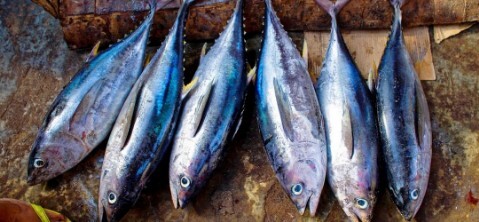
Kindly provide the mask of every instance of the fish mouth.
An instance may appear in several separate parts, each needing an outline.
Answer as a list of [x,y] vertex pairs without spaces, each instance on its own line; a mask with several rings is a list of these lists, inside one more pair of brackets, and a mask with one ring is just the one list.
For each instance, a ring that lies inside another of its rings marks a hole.
[[182,208],[183,208],[182,200],[181,202],[178,197],[178,193],[176,189],[175,189],[173,184],[171,182],[170,184],[170,189],[172,201],[175,208],[175,209]]
[[400,211],[400,212],[404,218],[405,220],[410,221],[411,221],[414,216],[414,213],[411,212],[407,210],[403,211]]
[[101,200],[101,202],[99,204],[99,221],[102,222],[107,222],[109,221],[108,218],[106,210],[105,206],[104,208],[104,203],[102,203],[106,200]]
[[315,216],[317,209],[317,208],[319,204],[319,199],[314,199],[315,194],[311,194],[307,199],[306,203],[302,206],[296,205],[297,208],[300,215],[304,215],[304,213],[307,207],[309,208],[310,216]]
[[33,186],[38,184],[41,182],[39,181],[32,175],[28,175],[27,178],[27,183],[29,186]]

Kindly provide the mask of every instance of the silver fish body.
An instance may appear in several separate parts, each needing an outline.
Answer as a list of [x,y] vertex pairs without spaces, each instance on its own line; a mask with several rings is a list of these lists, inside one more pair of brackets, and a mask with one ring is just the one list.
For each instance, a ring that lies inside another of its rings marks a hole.
[[61,174],[75,166],[83,159],[108,136],[126,98],[141,73],[143,66],[149,30],[153,20],[154,8],[145,20],[131,35],[112,46],[87,62],[55,99],[40,129],[33,145],[28,164],[28,184],[33,185],[46,181]]
[[173,134],[181,99],[181,91],[183,84],[183,51],[184,45],[183,38],[184,28],[189,7],[194,0],[188,0],[183,2],[173,27],[160,48],[154,55],[129,95],[115,124],[108,142],[101,173],[100,188],[98,202],[100,220],[117,221],[123,217],[139,198],[141,191],[151,175],[157,167],[168,147]]
[[325,135],[319,106],[311,79],[306,68],[306,64],[288,35],[282,26],[272,7],[270,0],[265,0],[266,6],[264,28],[264,37],[258,64],[256,84],[256,102],[258,114],[258,121],[267,155],[275,173],[284,190],[296,206],[299,213],[303,214],[307,206],[309,206],[310,214],[314,215],[317,209],[321,192],[325,181],[327,165]]
[[177,128],[173,143],[169,169],[170,190],[175,208],[183,208],[192,197],[203,187],[223,155],[226,143],[230,140],[237,127],[239,115],[243,106],[246,89],[245,60],[245,50],[243,32],[243,0],[238,0],[236,7],[230,22],[207,54],[201,59],[199,67],[194,76],[189,91],[185,93]]
[[328,150],[328,182],[343,210],[351,221],[371,221],[373,210],[376,198],[378,176],[377,163],[378,141],[377,123],[373,97],[367,86],[363,80],[345,44],[338,27],[335,13],[331,13],[332,23],[330,43],[316,87],[317,94],[324,120]]
[[401,28],[401,14],[400,7],[405,0],[391,0],[395,12],[391,33],[378,70],[377,90],[377,107],[379,123],[379,128],[382,150],[386,164],[386,169],[388,181],[388,187],[396,205],[405,219],[411,220],[419,209],[426,192],[430,170],[432,143],[431,126],[428,106],[425,95],[411,59],[405,46]]

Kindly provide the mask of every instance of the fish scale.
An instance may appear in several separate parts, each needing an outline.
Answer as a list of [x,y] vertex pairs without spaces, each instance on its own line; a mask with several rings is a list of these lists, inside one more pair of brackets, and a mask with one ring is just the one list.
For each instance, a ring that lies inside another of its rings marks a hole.
[[324,118],[328,148],[328,182],[343,210],[351,221],[371,221],[373,210],[376,198],[378,174],[377,173],[377,150],[378,144],[377,123],[373,97],[354,62],[345,44],[337,24],[337,14],[350,0],[340,0],[333,4],[327,0],[315,0],[332,18],[331,36],[329,45],[316,86],[317,95]]
[[304,61],[276,15],[270,0],[266,0],[263,35],[264,35],[258,63],[256,85],[256,102],[259,126],[263,140],[265,150],[269,161],[282,187],[302,215],[308,206],[311,215],[315,215],[319,203],[319,199],[325,181],[327,164],[325,136],[321,113],[312,82]]
[[128,94],[141,73],[148,36],[155,10],[153,7],[144,22],[133,32],[128,37],[95,56],[99,43],[93,50],[84,66],[75,75],[55,99],[38,133],[30,154],[28,165],[28,183],[32,185],[47,181],[61,174],[74,167],[82,160],[108,136]]
[[206,55],[201,57],[199,66],[190,84],[185,89],[183,103],[170,158],[169,180],[172,199],[175,208],[184,208],[189,201],[203,188],[220,161],[226,150],[226,146],[240,123],[240,114],[243,107],[247,84],[245,60],[245,51],[243,21],[243,0],[238,0],[232,16],[224,30]]
[[428,105],[419,79],[404,42],[401,23],[401,12],[400,7],[408,0],[390,0],[394,10],[392,30],[378,70],[378,78],[376,87],[377,107],[381,145],[386,165],[386,173],[388,180],[388,187],[393,200],[400,212],[406,220],[411,220],[417,213],[425,196],[430,170],[432,146],[431,126]]
[[103,164],[99,191],[98,206],[100,221],[119,221],[137,201],[143,188],[158,165],[169,146],[172,138],[181,101],[181,91],[183,84],[184,30],[189,7],[195,0],[186,0],[182,4],[172,29],[143,72],[131,91],[117,119],[108,142]]

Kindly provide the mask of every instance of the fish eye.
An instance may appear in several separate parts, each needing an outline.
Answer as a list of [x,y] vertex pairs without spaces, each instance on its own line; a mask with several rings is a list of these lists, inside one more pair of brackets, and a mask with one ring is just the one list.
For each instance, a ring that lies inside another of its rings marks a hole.
[[302,184],[298,183],[298,184],[293,185],[291,189],[292,194],[296,195],[300,195],[302,193],[303,189],[303,188]]
[[191,183],[191,181],[188,177],[184,176],[182,178],[181,176],[180,183],[181,187],[186,188],[186,189],[190,187]]
[[419,196],[419,190],[418,189],[414,189],[411,193],[410,195],[413,200],[417,200]]
[[115,204],[117,201],[117,195],[115,193],[110,191],[108,194],[108,203],[111,204]]
[[39,158],[36,158],[33,163],[33,166],[36,168],[40,168],[44,166],[45,165],[45,161]]
[[369,204],[368,201],[362,198],[356,198],[356,204],[360,209],[364,209],[368,208]]

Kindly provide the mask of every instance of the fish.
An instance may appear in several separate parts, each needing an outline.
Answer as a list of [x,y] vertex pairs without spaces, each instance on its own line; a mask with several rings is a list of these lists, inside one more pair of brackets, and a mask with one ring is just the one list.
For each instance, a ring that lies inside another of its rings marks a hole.
[[351,221],[368,221],[372,219],[373,209],[376,202],[378,177],[378,166],[377,161],[379,141],[378,136],[377,121],[374,98],[356,65],[344,41],[337,23],[337,14],[350,0],[339,0],[334,3],[328,0],[315,0],[317,4],[331,15],[331,35],[328,49],[324,59],[321,71],[315,87],[324,121],[326,135],[328,164],[327,177],[328,183],[343,210]]
[[160,47],[155,53],[131,91],[115,123],[107,145],[101,172],[98,202],[99,217],[100,221],[119,221],[137,201],[143,188],[155,170],[169,146],[172,139],[181,101],[181,94],[183,85],[184,33],[185,25],[188,14],[188,9],[195,0],[187,0],[182,3],[172,28]]
[[399,211],[406,220],[410,220],[415,216],[419,209],[426,193],[430,170],[432,150],[432,136],[429,110],[426,98],[420,81],[406,47],[402,31],[401,16],[401,6],[407,2],[406,0],[390,0],[394,10],[392,29],[378,69],[378,76],[376,82],[376,103],[378,116],[380,141],[382,151],[386,165],[387,185],[393,200]]
[[[72,168],[82,161],[86,156],[108,137],[115,121],[130,91],[142,72],[144,64],[145,52],[151,27],[156,9],[151,7],[149,14],[138,28],[125,38],[102,52],[98,54],[99,42],[94,48],[88,57],[86,62],[63,89],[53,102],[38,132],[29,156],[27,181],[29,185],[35,185],[49,180],[56,177]],[[167,3],[159,2],[158,6],[163,6]]]
[[184,208],[190,200],[194,196],[202,189],[223,156],[227,144],[233,137],[239,126],[247,85],[245,58],[245,46],[243,22],[243,0],[238,0],[234,11],[229,23],[206,55],[201,57],[200,64],[191,82],[184,89],[181,111],[171,151],[169,169],[169,182],[173,204],[177,208]]
[[263,39],[257,67],[255,92],[256,98],[257,118],[265,150],[269,161],[282,187],[296,207],[298,211],[302,216],[307,206],[311,215],[315,215],[319,204],[320,197],[325,181],[327,164],[325,135],[322,116],[312,81],[307,69],[306,63],[302,58],[288,34],[284,29],[272,6],[271,0],[265,0],[265,11]]

